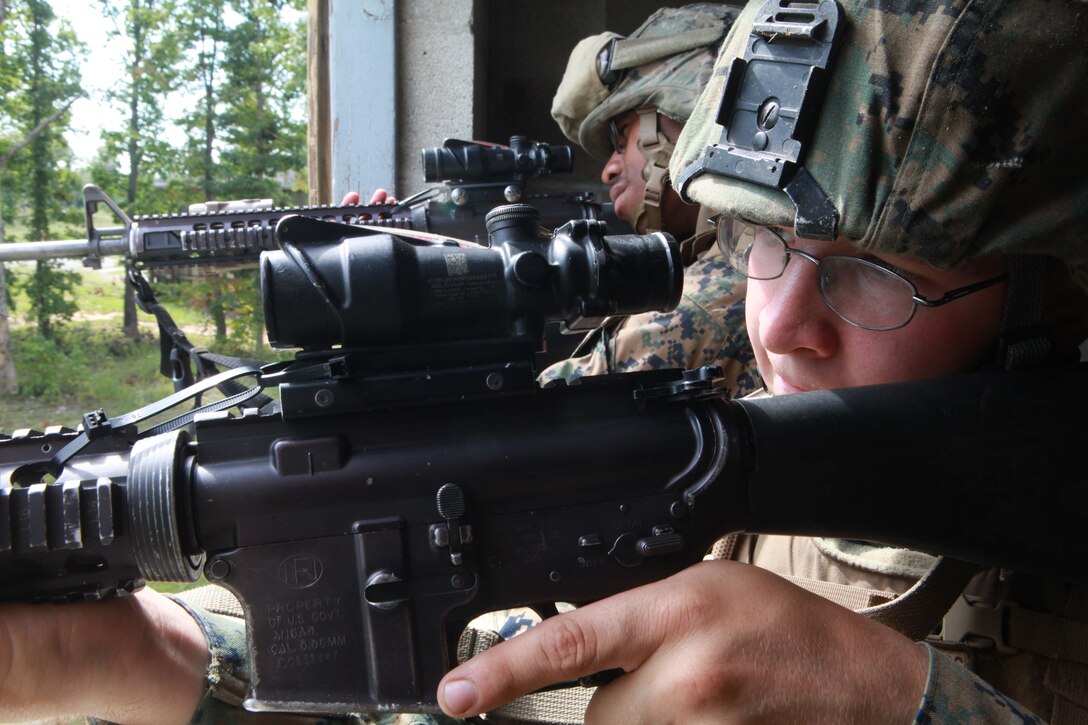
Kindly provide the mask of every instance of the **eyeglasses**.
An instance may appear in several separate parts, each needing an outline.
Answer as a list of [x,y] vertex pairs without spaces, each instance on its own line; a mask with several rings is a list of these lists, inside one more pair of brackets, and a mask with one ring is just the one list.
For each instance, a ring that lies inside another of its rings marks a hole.
[[722,253],[736,270],[747,278],[758,280],[773,280],[782,276],[793,254],[817,265],[820,292],[825,304],[846,322],[861,328],[874,331],[886,331],[902,328],[912,320],[919,305],[932,308],[941,306],[1004,281],[1008,275],[1004,274],[945,292],[939,299],[931,300],[920,295],[915,284],[888,265],[854,256],[834,255],[820,259],[790,246],[776,230],[735,218],[722,216],[711,221],[717,226],[717,243]]
[[609,138],[613,151],[622,155],[626,144],[626,128],[621,128],[614,118],[608,121]]

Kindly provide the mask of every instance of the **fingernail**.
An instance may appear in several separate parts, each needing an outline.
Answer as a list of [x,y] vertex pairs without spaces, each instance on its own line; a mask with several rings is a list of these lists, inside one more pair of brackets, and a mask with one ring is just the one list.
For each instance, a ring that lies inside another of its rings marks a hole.
[[445,684],[443,688],[443,699],[449,713],[464,713],[473,708],[478,698],[478,693],[473,683],[466,680],[454,680]]

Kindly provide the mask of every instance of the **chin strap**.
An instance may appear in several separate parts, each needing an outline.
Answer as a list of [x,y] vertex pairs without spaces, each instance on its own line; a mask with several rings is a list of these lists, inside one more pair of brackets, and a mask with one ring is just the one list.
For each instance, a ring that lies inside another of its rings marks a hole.
[[[653,107],[645,107],[635,110],[639,118],[639,130],[637,145],[647,162],[642,172],[643,179],[647,182],[642,200],[636,210],[634,228],[642,234],[662,230],[662,221],[661,204],[665,191],[670,185],[668,174],[668,166],[675,147],[658,128],[658,111]],[[640,229],[644,221],[646,229]]]
[[1047,259],[1043,255],[1008,255],[1008,282],[1001,335],[999,339],[996,364],[1006,370],[1028,367],[1052,360],[1058,352],[1052,332],[1043,319],[1045,303],[1040,291],[1046,289]]

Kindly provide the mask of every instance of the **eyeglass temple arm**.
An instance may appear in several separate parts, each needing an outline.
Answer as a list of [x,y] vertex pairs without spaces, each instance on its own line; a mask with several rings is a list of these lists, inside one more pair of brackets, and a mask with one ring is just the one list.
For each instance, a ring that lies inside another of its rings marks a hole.
[[970,294],[977,292],[994,285],[1008,278],[1008,274],[1006,273],[968,285],[948,291],[941,298],[934,300],[930,300],[920,295],[915,294],[912,299],[918,304],[929,308],[938,307]]

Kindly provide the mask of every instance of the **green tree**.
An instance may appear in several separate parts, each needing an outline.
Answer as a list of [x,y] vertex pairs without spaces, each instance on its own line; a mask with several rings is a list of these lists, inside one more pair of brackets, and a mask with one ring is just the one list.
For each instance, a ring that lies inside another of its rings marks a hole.
[[199,100],[189,113],[183,115],[178,122],[188,136],[183,162],[186,174],[201,190],[204,200],[217,199],[217,188],[215,152],[220,121],[218,108],[223,90],[224,49],[228,35],[224,17],[227,0],[181,0],[179,15],[182,33],[191,39],[189,62],[184,69],[182,75],[190,89]]
[[111,40],[125,39],[124,74],[107,96],[114,106],[123,110],[125,121],[122,129],[104,132],[105,158],[116,159],[126,178],[125,202],[129,208],[153,208],[154,197],[153,182],[168,176],[176,170],[176,151],[166,139],[168,95],[178,87],[178,68],[183,49],[176,21],[175,0],[114,0],[102,3],[106,14],[114,19],[115,27],[110,33]]
[[[9,293],[4,265],[0,262],[0,392],[9,392],[15,390],[17,385],[17,375],[11,350],[11,342],[9,320],[9,311],[12,301]],[[30,144],[57,119],[67,113],[72,101],[50,114],[21,140],[11,145],[0,154],[0,196],[3,195],[3,174],[9,161]],[[0,210],[0,244],[5,242],[5,230],[3,214]],[[0,0],[0,25],[4,20],[4,13],[6,9]]]
[[[272,198],[281,204],[292,201],[290,194],[283,191],[284,182],[305,167],[305,128],[301,111],[305,96],[305,38],[301,0],[181,0],[179,17],[193,44],[188,56],[191,60],[183,75],[200,100],[180,122],[188,137],[184,162],[187,175],[206,198]],[[253,270],[226,272],[210,269],[199,289],[199,303],[214,320],[216,348],[240,348],[249,342],[259,343],[261,331],[259,292]],[[285,11],[295,11],[296,20],[285,19]]]
[[225,108],[222,116],[224,145],[220,163],[225,191],[233,198],[257,197],[274,199],[280,204],[292,200],[282,189],[287,175],[296,174],[295,186],[305,189],[305,123],[301,113],[305,92],[305,30],[303,17],[294,22],[285,19],[285,10],[301,11],[303,0],[229,0],[242,20],[231,30],[226,51],[227,84],[222,99]]
[[[0,263],[0,392],[12,391],[18,382],[11,349],[9,318],[10,298],[4,265]],[[8,37],[10,29],[7,20],[8,0],[0,0],[0,100],[6,109],[6,100],[14,85],[13,64],[7,51]],[[4,171],[7,162],[15,152],[11,148],[4,149],[4,159],[0,166],[0,244],[4,243],[4,219],[6,203],[6,196],[3,191],[4,185]]]
[[[16,136],[28,141],[27,153],[9,155],[9,166],[17,170],[21,182],[16,191],[29,205],[29,236],[34,239],[51,239],[50,221],[60,216],[70,195],[60,182],[63,173],[62,162],[71,156],[61,133],[69,122],[68,106],[80,94],[78,64],[81,47],[67,23],[57,20],[49,3],[44,0],[23,0],[6,3],[4,10],[4,79],[0,84],[8,112],[3,122]],[[37,262],[34,271],[20,283],[29,298],[30,311],[41,337],[53,339],[57,320],[70,319],[76,308],[71,296],[78,276],[52,261]]]
[[[127,119],[124,129],[106,132],[104,136],[108,158],[118,159],[127,170],[123,209],[155,208],[154,181],[172,174],[176,165],[176,152],[165,139],[167,95],[177,87],[177,73],[182,50],[176,22],[175,0],[126,0],[118,4],[102,3],[106,13],[115,20],[116,26],[111,35],[112,39],[127,38],[129,44],[124,61],[125,72],[122,80],[109,94],[110,101],[124,109]],[[129,336],[137,336],[137,313],[132,289],[126,285],[122,331]]]

